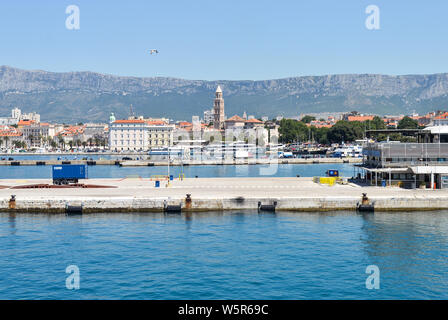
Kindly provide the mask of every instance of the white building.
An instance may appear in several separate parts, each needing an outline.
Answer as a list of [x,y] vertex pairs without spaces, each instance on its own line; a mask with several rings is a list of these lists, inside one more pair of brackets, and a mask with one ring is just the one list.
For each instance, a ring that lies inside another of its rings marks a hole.
[[148,128],[149,148],[155,148],[168,147],[173,145],[173,133],[175,126],[173,125],[152,125],[148,124]]
[[173,143],[173,135],[174,125],[168,125],[140,119],[132,119],[130,120],[116,120],[110,123],[109,130],[109,139],[110,149],[113,151],[145,151],[150,149],[171,146]]
[[149,142],[148,137],[147,123],[143,120],[116,120],[110,124],[109,133],[109,137],[110,149],[114,151],[143,151],[148,149]]
[[22,119],[21,118],[21,114],[22,116],[21,110],[16,107],[17,108],[15,108],[11,110],[12,118],[14,118],[18,120]]
[[1,117],[0,120],[0,126],[9,126],[16,125],[18,124],[18,120],[16,118],[6,117]]

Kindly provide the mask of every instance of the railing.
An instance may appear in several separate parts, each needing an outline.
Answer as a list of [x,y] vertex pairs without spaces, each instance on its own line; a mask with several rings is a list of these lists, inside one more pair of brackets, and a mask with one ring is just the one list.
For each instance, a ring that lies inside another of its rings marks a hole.
[[384,167],[400,167],[405,166],[430,165],[448,165],[448,143],[376,143],[372,144],[367,144],[364,148],[364,155],[378,158],[377,160],[371,161],[366,161],[366,163],[379,164]]

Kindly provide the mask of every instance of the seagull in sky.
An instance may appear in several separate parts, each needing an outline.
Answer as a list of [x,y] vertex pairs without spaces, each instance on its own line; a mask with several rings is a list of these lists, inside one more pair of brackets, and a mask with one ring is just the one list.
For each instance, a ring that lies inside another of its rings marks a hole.
[[155,49],[151,49],[150,52],[151,56],[153,54],[158,54],[159,53],[158,50]]

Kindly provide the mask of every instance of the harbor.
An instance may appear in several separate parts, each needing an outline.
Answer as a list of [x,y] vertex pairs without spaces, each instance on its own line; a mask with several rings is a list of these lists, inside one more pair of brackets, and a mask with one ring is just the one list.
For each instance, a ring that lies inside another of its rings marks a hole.
[[168,180],[144,178],[104,179],[89,179],[81,182],[84,186],[62,186],[58,188],[41,187],[52,184],[51,179],[0,179],[0,210],[5,212],[65,213],[67,206],[82,207],[83,213],[100,212],[163,212],[166,206],[178,206],[181,212],[196,211],[257,210],[261,206],[270,206],[279,211],[305,211],[316,212],[356,210],[362,199],[362,193],[366,194],[376,211],[416,211],[439,210],[448,208],[448,190],[403,189],[396,187],[386,187],[366,186],[351,182],[331,186],[313,182],[313,178],[192,178]]

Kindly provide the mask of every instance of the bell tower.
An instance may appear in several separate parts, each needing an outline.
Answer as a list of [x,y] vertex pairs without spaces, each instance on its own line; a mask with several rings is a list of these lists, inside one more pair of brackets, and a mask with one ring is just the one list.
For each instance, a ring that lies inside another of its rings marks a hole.
[[218,86],[215,93],[214,108],[214,129],[219,130],[223,129],[224,127],[224,122],[225,118],[224,111],[224,102],[222,90],[220,86],[218,84]]

